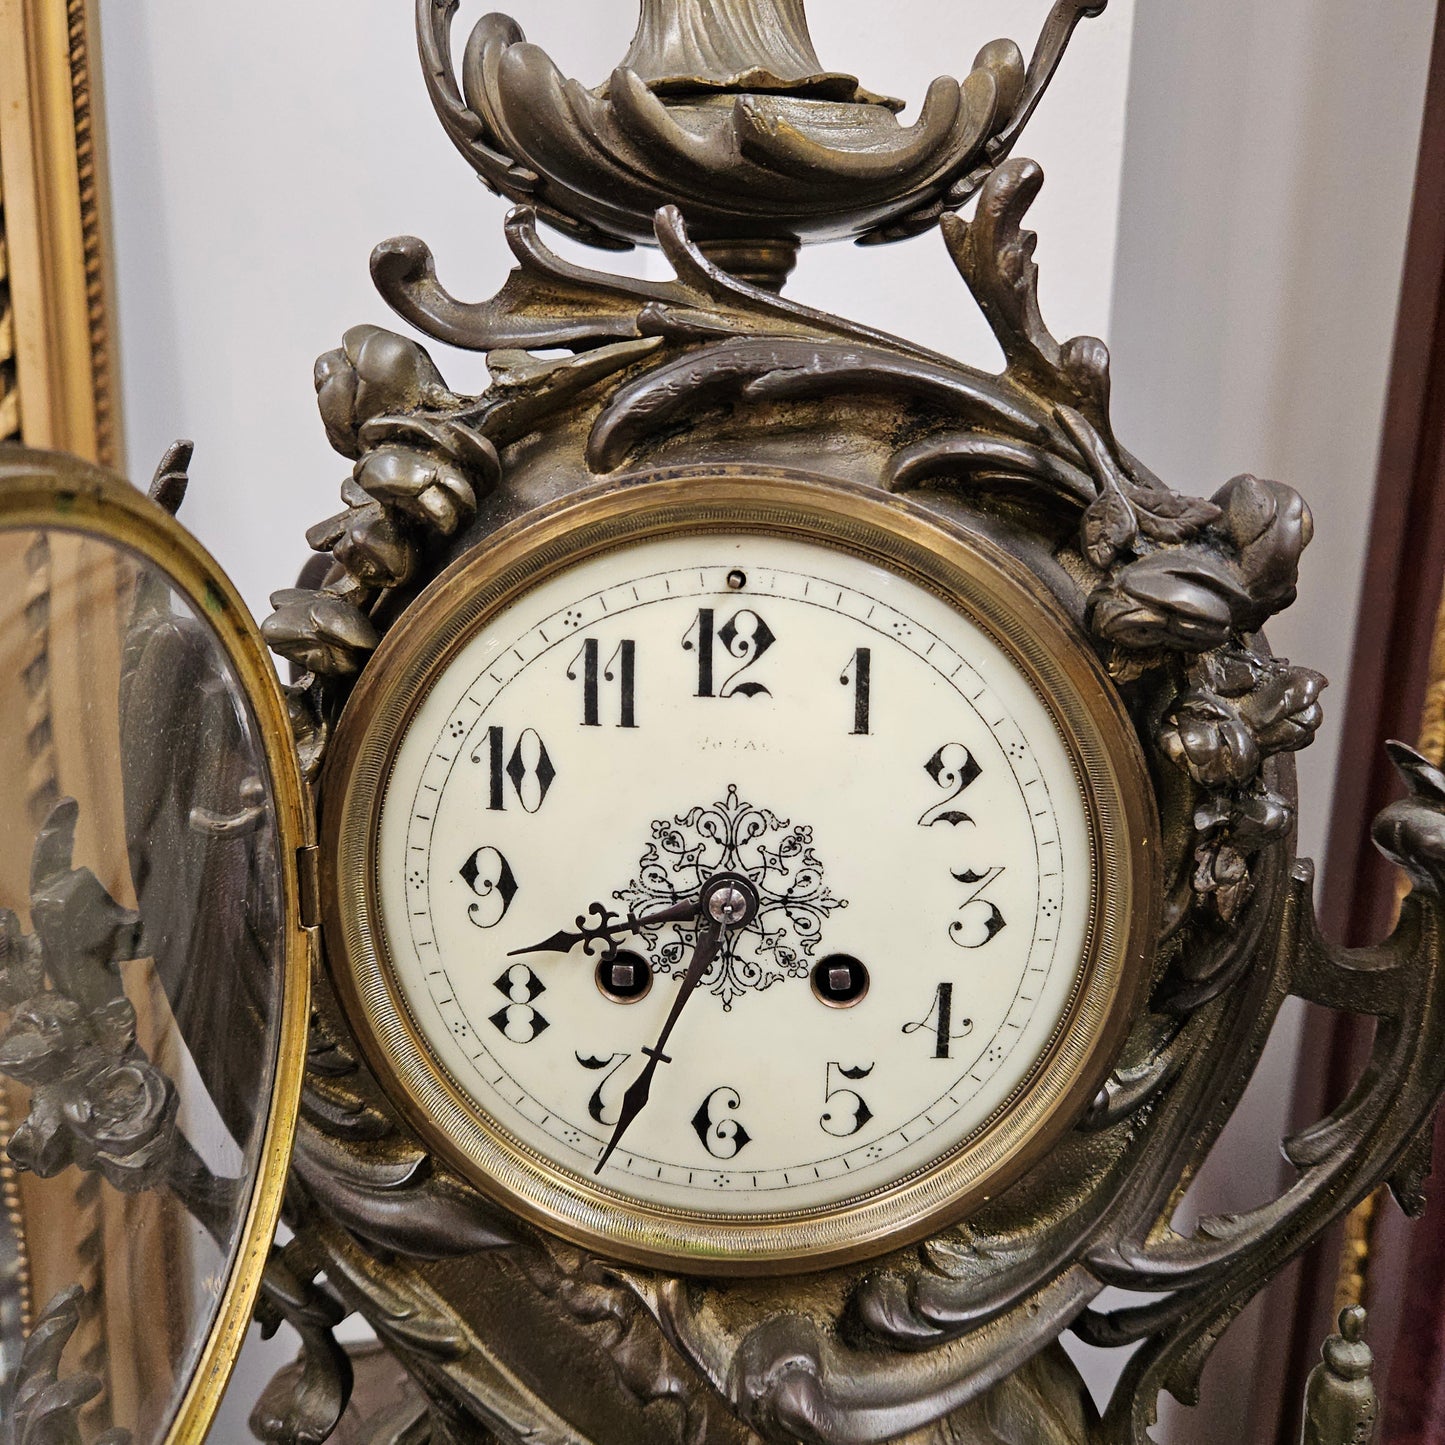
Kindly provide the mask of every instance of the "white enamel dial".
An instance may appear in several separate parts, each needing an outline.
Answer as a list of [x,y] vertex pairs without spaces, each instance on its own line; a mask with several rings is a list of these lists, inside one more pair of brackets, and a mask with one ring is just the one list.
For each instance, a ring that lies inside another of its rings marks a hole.
[[[398,736],[380,804],[373,876],[390,983],[421,1042],[471,1111],[553,1172],[656,1210],[741,1218],[823,1210],[885,1190],[955,1153],[1009,1106],[1055,1041],[1081,986],[1098,899],[1088,795],[1056,715],[1006,647],[957,607],[875,561],[800,537],[698,532],[615,547],[554,571],[488,619],[453,651]],[[657,1042],[704,924],[695,914],[649,925],[654,914],[688,909],[721,874],[744,880],[757,916],[727,934],[660,1050]],[[652,1086],[598,1169],[645,1067]],[[630,918],[644,922],[637,931],[575,937]]]

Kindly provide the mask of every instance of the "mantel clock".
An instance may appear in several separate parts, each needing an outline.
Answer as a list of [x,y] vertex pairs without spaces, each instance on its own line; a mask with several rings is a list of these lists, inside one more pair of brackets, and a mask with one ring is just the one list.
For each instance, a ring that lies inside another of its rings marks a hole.
[[[411,1382],[365,1438],[380,1441],[1144,1443],[1161,1389],[1190,1401],[1212,1344],[1256,1292],[1380,1181],[1415,1210],[1445,1064],[1440,981],[1445,775],[1400,747],[1407,796],[1380,817],[1376,839],[1414,881],[1395,935],[1371,950],[1336,950],[1315,931],[1308,865],[1295,862],[1293,753],[1313,738],[1325,679],[1272,654],[1261,628],[1291,600],[1312,517],[1292,488],[1241,475],[1206,500],[1177,494],[1114,437],[1105,345],[1049,333],[1024,220],[1043,173],[1012,152],[1078,24],[1104,4],[1056,0],[1031,59],[1003,40],[930,89],[917,119],[817,60],[799,0],[646,0],[629,56],[596,90],[565,80],[509,19],[486,15],[454,55],[455,0],[416,0],[423,77],[446,133],[488,187],[518,203],[505,224],[517,267],[490,301],[450,295],[421,240],[387,240],[371,260],[382,297],[423,338],[486,353],[491,387],[458,395],[415,338],[361,325],[316,364],[326,434],[351,465],[338,512],[307,534],[316,558],[257,632],[230,586],[176,523],[188,450],[167,456],[148,501],[95,468],[17,449],[0,456],[0,555],[14,574],[6,640],[41,701],[64,684],[88,700],[82,757],[6,808],[30,872],[0,935],[1,1068],[12,1088],[13,1229],[40,1239],[43,1180],[81,1170],[162,1240],[176,1335],[124,1393],[80,1372],[124,1337],[84,1278],[50,1305],[26,1295],[0,1437],[201,1438],[249,1312],[300,1330],[304,1355],[257,1404],[252,1429],[275,1443],[326,1440],[347,1408],[353,1365],[331,1332],[358,1313]],[[1372,1066],[1340,1110],[1285,1142],[1298,1179],[1268,1205],[1180,1233],[1170,1223],[1185,1187],[1243,1093],[1280,1005],[1291,995],[1378,1019]],[[1006,369],[991,375],[782,296],[799,245],[824,238],[883,243],[935,228],[1002,347]],[[1353,1315],[1310,1389],[1311,1440],[1362,1440],[1374,1419]],[[563,261],[541,239],[539,221],[600,247],[658,244],[675,279],[644,282]],[[1065,1330],[1096,1346],[1138,1346],[1102,1413],[1058,1344]],[[292,665],[284,686],[268,673],[261,640]]]

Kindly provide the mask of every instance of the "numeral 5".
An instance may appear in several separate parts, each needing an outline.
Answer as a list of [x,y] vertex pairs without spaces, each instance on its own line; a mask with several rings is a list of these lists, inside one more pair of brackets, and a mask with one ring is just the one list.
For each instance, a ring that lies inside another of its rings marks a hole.
[[866,1101],[855,1090],[845,1087],[842,1081],[857,1082],[871,1075],[874,1065],[870,1064],[865,1067],[845,1067],[836,1061],[827,1065],[825,1087],[825,1102],[827,1106],[819,1121],[822,1130],[836,1137],[849,1137],[861,1131],[874,1116]]

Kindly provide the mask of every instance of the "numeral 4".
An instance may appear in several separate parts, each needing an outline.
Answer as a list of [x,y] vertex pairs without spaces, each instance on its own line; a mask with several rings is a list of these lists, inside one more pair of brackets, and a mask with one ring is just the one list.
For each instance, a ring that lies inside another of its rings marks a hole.
[[972,1033],[973,1022],[966,1018],[954,1020],[953,983],[945,980],[937,986],[930,1009],[923,1019],[905,1024],[901,1031],[906,1035],[924,1031],[931,1032],[935,1037],[934,1059],[951,1059],[951,1042]]

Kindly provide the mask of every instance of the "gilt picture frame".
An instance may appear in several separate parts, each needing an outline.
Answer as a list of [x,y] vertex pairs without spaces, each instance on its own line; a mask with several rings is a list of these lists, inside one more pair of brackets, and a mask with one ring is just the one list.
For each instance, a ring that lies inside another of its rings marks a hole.
[[64,450],[113,467],[123,451],[114,319],[97,6],[94,0],[0,0],[0,439]]

